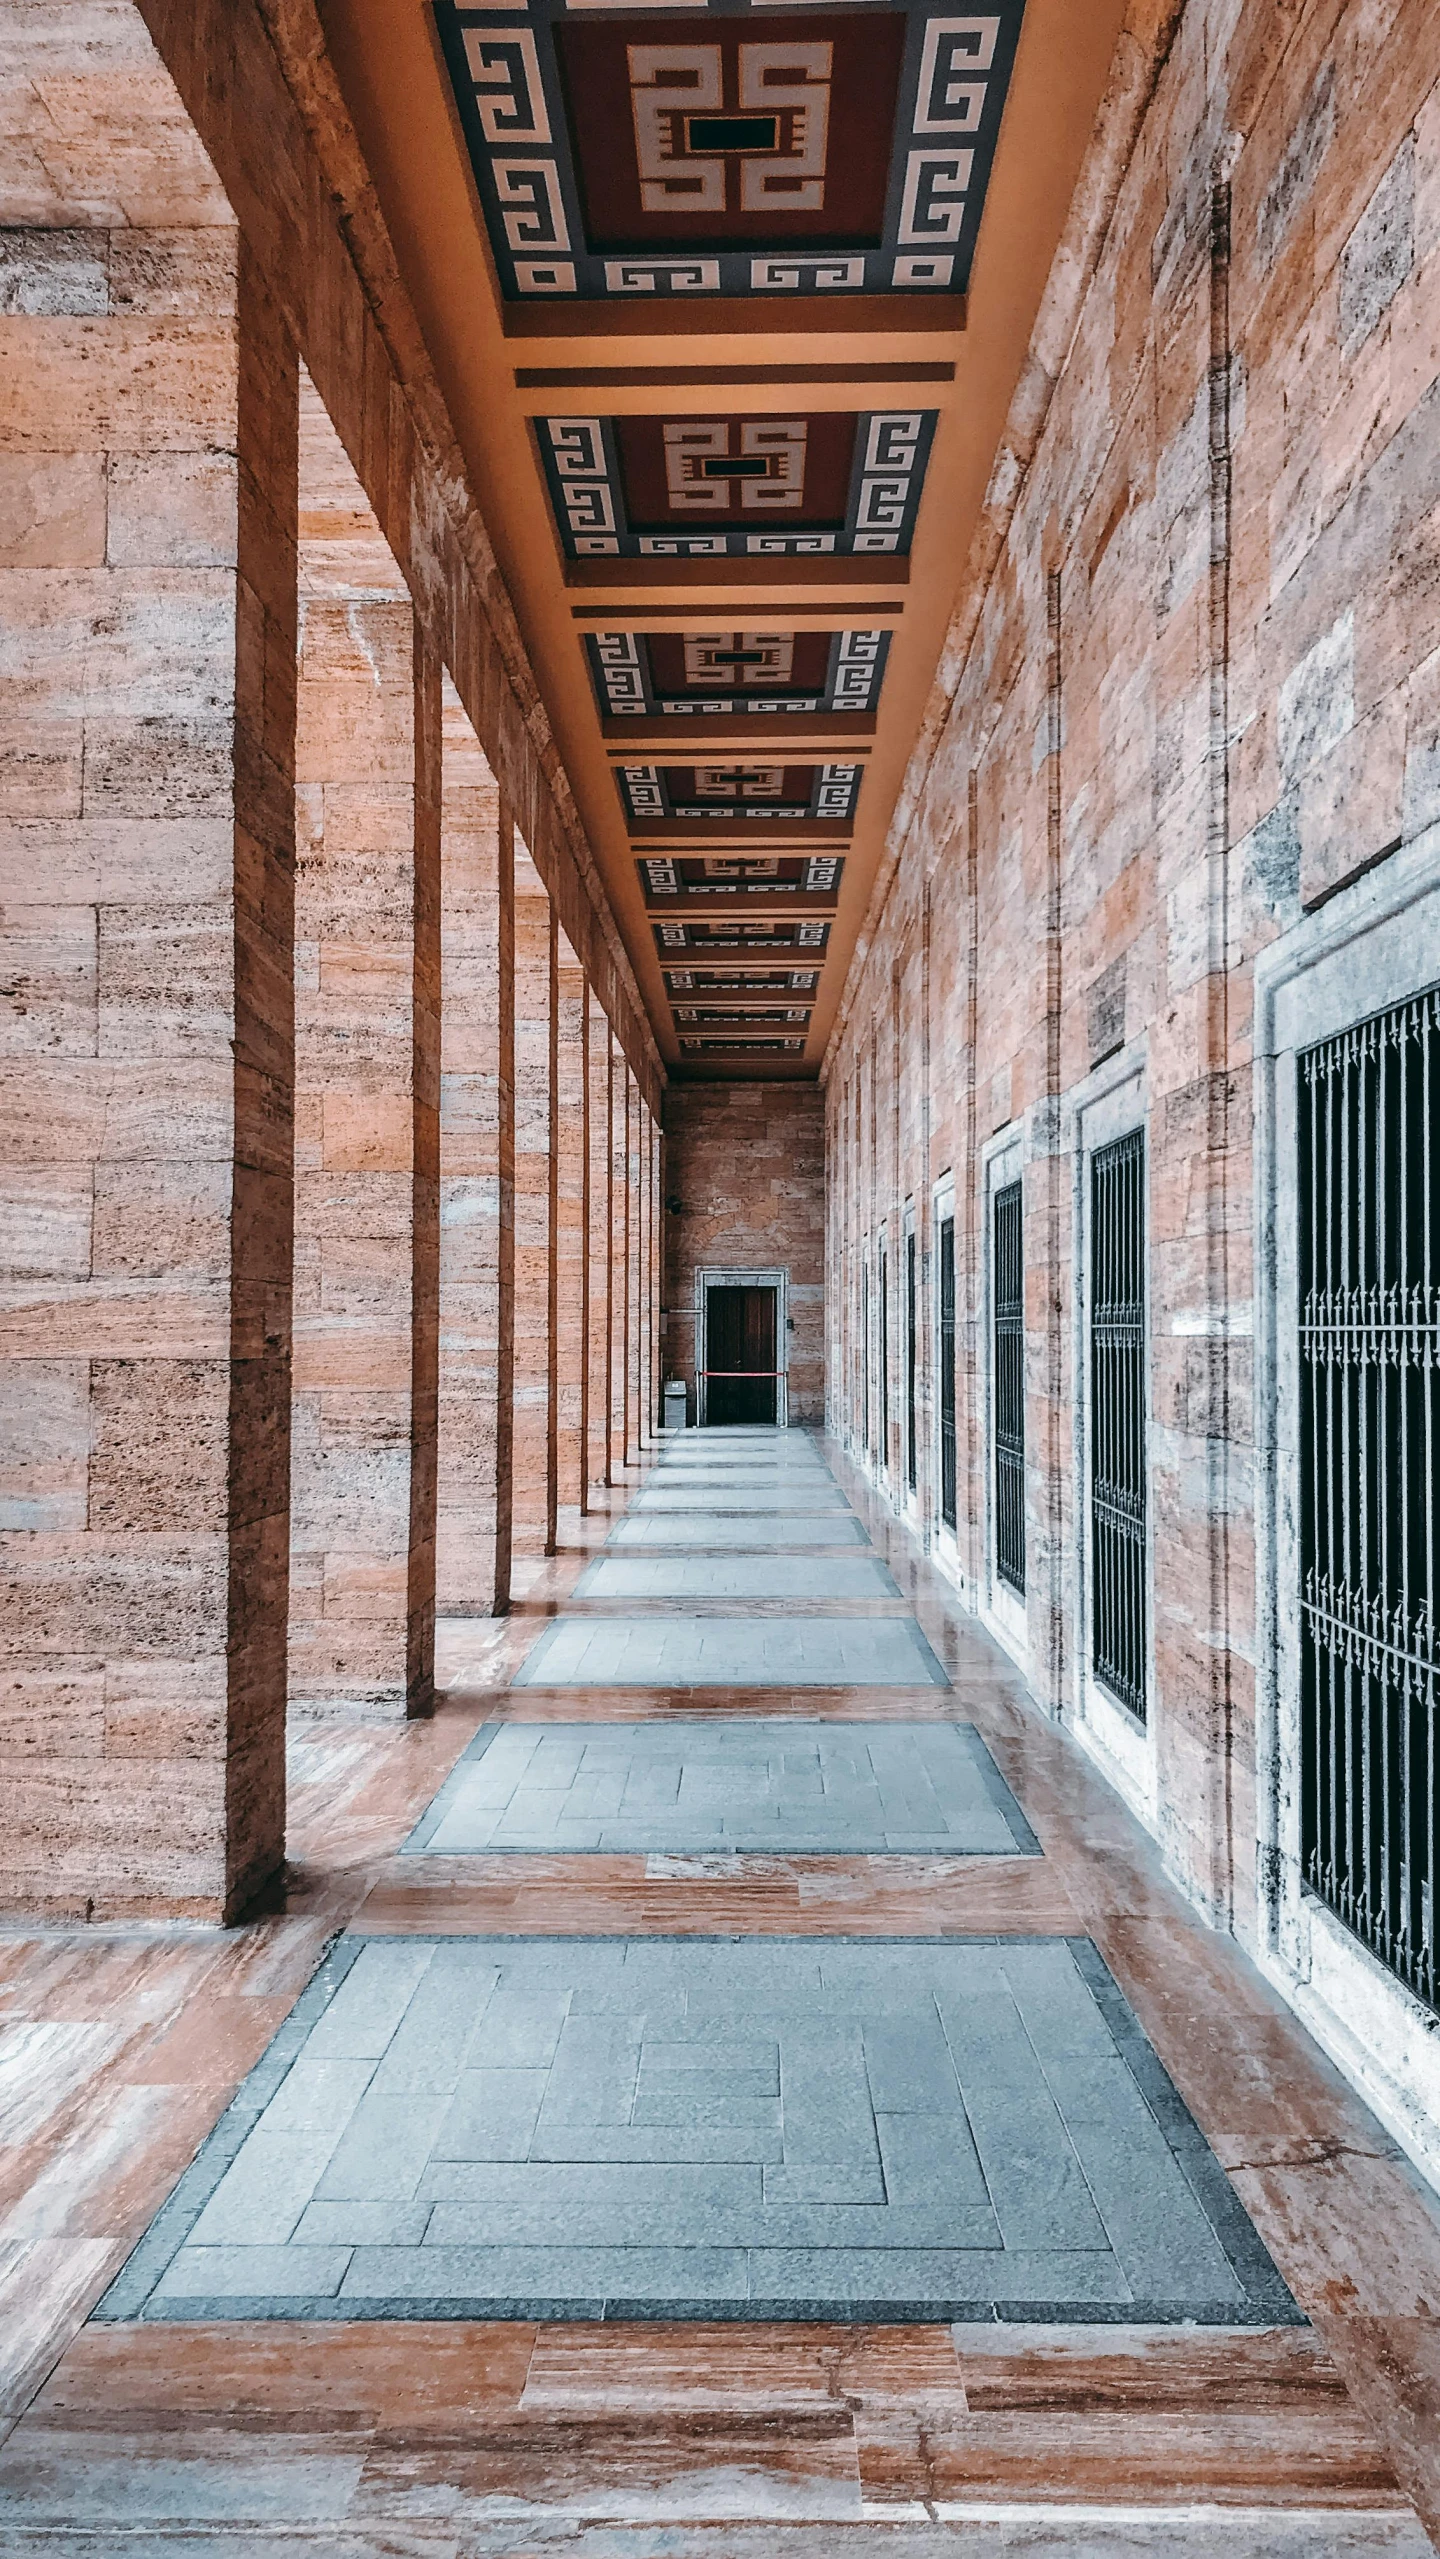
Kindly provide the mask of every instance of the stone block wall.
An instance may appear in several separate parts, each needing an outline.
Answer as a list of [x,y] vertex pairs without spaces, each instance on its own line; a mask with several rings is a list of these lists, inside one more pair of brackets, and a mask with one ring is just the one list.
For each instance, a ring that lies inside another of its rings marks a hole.
[[[233,1918],[284,1861],[286,1657],[306,1702],[421,1712],[433,1695],[441,1176],[489,1184],[468,1270],[483,1300],[449,1361],[449,1451],[459,1406],[491,1477],[471,1503],[477,1562],[446,1569],[471,1605],[508,1605],[514,1214],[511,907],[501,902],[496,998],[472,987],[461,1072],[494,1086],[482,1147],[440,1144],[444,679],[479,763],[458,826],[484,832],[487,789],[529,846],[550,935],[562,929],[647,1131],[663,1077],[637,992],[337,90],[308,25],[245,0],[109,0],[96,11],[31,0],[4,24],[5,151],[0,156],[0,929],[7,1079],[0,1109],[0,1558],[7,1598],[0,1718],[0,1907],[57,1916]],[[637,1381],[640,1345],[622,1306],[641,1282],[622,1257],[605,1310]],[[308,423],[331,448],[299,514],[301,367]],[[303,949],[295,958],[297,717],[301,771]],[[292,1382],[292,1303],[298,1195],[302,1361]],[[296,1184],[296,990],[304,1052]],[[557,1360],[553,1242],[544,1362]],[[554,1511],[555,1394],[543,1459]],[[298,1603],[287,1625],[292,1494]]]
[[[995,467],[942,666],[901,799],[825,1073],[829,1140],[829,1390],[831,1423],[874,1471],[900,1482],[901,1322],[890,1302],[890,1447],[878,1448],[874,1324],[866,1449],[859,1300],[882,1220],[898,1236],[910,1206],[921,1244],[919,1528],[1023,1661],[1040,1703],[1085,1725],[1085,1541],[1077,1285],[1087,1138],[1122,1085],[1147,1130],[1152,1654],[1148,1736],[1086,1734],[1200,1904],[1251,1937],[1257,1930],[1251,972],[1256,953],[1433,824],[1440,811],[1440,63],[1430,1],[1140,4],[1136,0]],[[1000,1607],[989,1547],[985,1165],[1013,1139],[1024,1183],[1027,1566],[1024,1611]],[[953,1546],[941,1541],[936,1474],[934,1195],[955,1185],[959,1519]]]
[[[8,633],[0,753],[0,866],[5,881],[3,1243],[5,1661],[0,1719],[0,1906],[67,1914],[232,1911],[277,1864],[282,1847],[293,1048],[291,984],[297,379],[293,352],[215,175],[138,23],[112,32],[108,65],[59,43],[45,67],[65,87],[63,133],[21,56],[7,90],[0,271],[0,609]],[[104,111],[119,76],[126,86],[128,133]]]
[[818,1085],[778,1083],[675,1085],[666,1094],[664,1128],[664,1290],[662,1377],[683,1376],[690,1388],[690,1417],[694,1421],[696,1271],[708,1267],[739,1269],[785,1268],[789,1274],[789,1409],[791,1424],[816,1426],[824,1414],[824,1100]]

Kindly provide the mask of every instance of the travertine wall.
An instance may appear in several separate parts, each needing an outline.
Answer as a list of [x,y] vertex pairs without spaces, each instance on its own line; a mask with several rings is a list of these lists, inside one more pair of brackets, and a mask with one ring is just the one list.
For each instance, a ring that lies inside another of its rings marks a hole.
[[95,115],[83,83],[66,91],[65,136],[46,107],[47,151],[32,148],[23,75],[8,88],[0,209],[7,224],[0,368],[0,608],[7,630],[0,780],[6,1067],[0,1132],[7,1424],[0,1490],[6,1655],[0,1721],[0,1906],[57,1912],[232,1911],[276,1864],[282,1848],[293,1040],[291,981],[297,382],[294,355],[213,173],[143,36],[128,70],[126,131]]
[[[988,1606],[981,1159],[1008,1132],[1020,1144],[1025,1200],[1028,1546],[1025,1620],[1011,1635],[1047,1708],[1083,1715],[1083,1555],[1075,1378],[1079,1151],[1104,1090],[1131,1075],[1132,1110],[1148,1124],[1153,1661],[1148,1780],[1117,1738],[1113,1763],[1196,1899],[1248,1935],[1256,1918],[1252,1415],[1251,963],[1258,949],[1440,815],[1440,65],[1433,0],[1154,7],[1134,7],[988,495],[985,519],[828,1061],[831,1421],[860,1450],[858,1310],[862,1248],[913,1201],[922,1241],[920,1524],[934,1534],[932,1186],[954,1175],[959,1256],[959,1532],[952,1564],[970,1597]],[[899,1477],[902,1325],[892,1296],[889,1478]]]
[[666,1095],[664,1131],[664,1310],[662,1377],[683,1376],[690,1389],[690,1419],[694,1420],[695,1352],[695,1275],[698,1268],[787,1269],[789,1274],[789,1415],[792,1424],[818,1424],[824,1412],[824,1102],[815,1084],[673,1085]]
[[[233,1916],[283,1860],[295,1143],[294,917],[299,363],[343,450],[352,493],[306,520],[304,1095],[295,1673],[303,1697],[413,1711],[430,1701],[435,1581],[439,1275],[442,669],[638,1094],[658,1105],[659,1060],[313,17],[240,0],[111,0],[95,11],[30,0],[4,26],[5,145],[0,164],[0,606],[7,628],[0,804],[9,1075],[0,1129],[4,1200],[6,1693],[0,1717],[0,1899],[64,1914]],[[497,1231],[490,1507],[508,1510],[511,1188],[507,991],[495,1026]],[[486,1519],[492,1571],[465,1575],[478,1602],[508,1603],[505,1531]],[[385,569],[378,595],[351,576],[356,538]]]

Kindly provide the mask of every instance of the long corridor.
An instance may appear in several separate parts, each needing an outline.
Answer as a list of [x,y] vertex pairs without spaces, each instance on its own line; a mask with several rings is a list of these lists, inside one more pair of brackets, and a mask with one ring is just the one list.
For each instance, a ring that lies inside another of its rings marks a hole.
[[[450,1628],[451,1697],[432,1731],[311,1738],[312,1778],[327,1799],[289,1908],[216,1951],[111,1947],[86,1996],[123,2025],[105,2096],[147,2138],[125,2194],[136,2246],[0,2454],[0,2529],[7,2552],[78,2547],[143,2552],[207,2546],[500,2559],[564,2548],[607,2559],[1019,2550],[1421,2554],[1440,2479],[1434,2427],[1413,2389],[1440,2284],[1440,2229],[1411,2172],[1235,1951],[1187,1916],[1145,1842],[913,1553],[800,1431],[676,1434],[609,1519],[585,1523],[506,1626]],[[72,2014],[65,1970],[33,1958],[6,1985],[43,2034]],[[54,2132],[47,2192],[81,2198],[99,2111]],[[157,2212],[185,2134],[207,2106],[215,2123]]]

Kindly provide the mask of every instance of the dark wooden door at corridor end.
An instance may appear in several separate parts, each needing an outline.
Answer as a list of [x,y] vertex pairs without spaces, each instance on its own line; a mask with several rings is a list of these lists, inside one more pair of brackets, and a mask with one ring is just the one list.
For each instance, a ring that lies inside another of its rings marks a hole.
[[706,1414],[709,1425],[774,1424],[777,1418],[777,1292],[774,1285],[710,1286],[706,1293]]

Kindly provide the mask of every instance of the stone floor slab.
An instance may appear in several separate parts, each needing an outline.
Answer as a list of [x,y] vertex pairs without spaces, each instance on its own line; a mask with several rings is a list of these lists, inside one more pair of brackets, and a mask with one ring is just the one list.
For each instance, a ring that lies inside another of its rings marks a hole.
[[756,1503],[741,1516],[708,1512],[625,1514],[607,1540],[609,1550],[677,1548],[700,1552],[725,1551],[770,1553],[809,1549],[869,1548],[870,1541],[860,1521],[849,1511],[807,1516],[766,1509]]
[[[233,2231],[226,2195],[255,2190],[248,2160],[285,2088],[266,2056],[101,2304],[99,2319],[467,2317],[775,2318],[901,2321],[1002,2317],[1280,2325],[1299,2319],[1289,2294],[1094,1947],[1085,1939],[905,1941],[534,1940],[408,1941],[412,1994],[349,2121],[346,2194],[290,2201],[289,2235],[206,2244],[203,2215]],[[294,2071],[350,1987],[352,2014],[374,2017],[397,1981],[387,1941],[342,1940],[276,2039]],[[483,2078],[510,2067],[518,2033],[527,2053],[550,2053],[528,2143],[529,2107],[475,2108],[463,2125],[470,2156],[454,2158],[457,2112],[439,2104],[435,2044]],[[665,2121],[664,2089],[690,2093],[711,2134],[767,2120],[759,2152],[676,2148],[696,2126]],[[561,2156],[543,2146],[553,2095],[570,2140]],[[414,2100],[408,2142],[395,2131],[408,2080]],[[1027,2142],[1017,2108],[1045,2127]],[[406,2040],[412,2010],[426,2033]],[[356,2173],[371,2160],[374,2194]]]
[[575,1587],[575,1599],[638,1600],[691,1599],[713,1601],[900,1599],[899,1587],[879,1556],[799,1556],[782,1554],[769,1555],[652,1557],[603,1555],[585,1569]]
[[846,1619],[794,1616],[777,1619],[714,1616],[640,1617],[565,1615],[550,1622],[515,1675],[514,1687],[763,1687],[948,1687],[946,1674],[912,1618]]
[[971,1726],[939,1723],[885,1724],[762,1718],[739,1721],[688,1721],[668,1716],[663,1720],[567,1726],[514,1724],[482,1728],[406,1844],[408,1854],[534,1853],[569,1843],[583,1826],[589,1850],[609,1854],[692,1853],[880,1854],[902,1839],[906,1855],[1038,1855],[1038,1843],[983,1742]]

